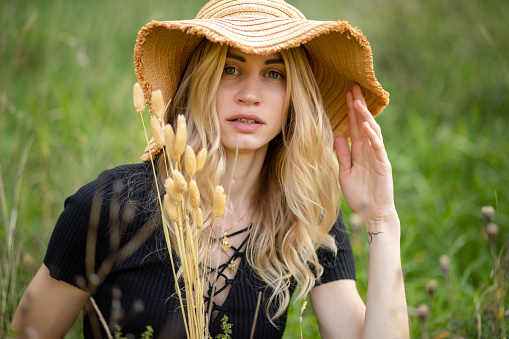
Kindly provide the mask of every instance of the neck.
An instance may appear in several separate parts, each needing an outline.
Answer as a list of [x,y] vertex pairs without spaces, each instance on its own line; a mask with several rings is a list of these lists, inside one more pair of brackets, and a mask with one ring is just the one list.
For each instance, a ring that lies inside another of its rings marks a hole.
[[265,157],[266,149],[264,151],[250,152],[246,153],[242,152],[236,153],[235,151],[231,152],[226,151],[226,170],[221,182],[229,199],[229,208],[233,215],[233,219],[237,219],[241,217],[250,209],[252,209],[256,193],[258,189],[261,171]]

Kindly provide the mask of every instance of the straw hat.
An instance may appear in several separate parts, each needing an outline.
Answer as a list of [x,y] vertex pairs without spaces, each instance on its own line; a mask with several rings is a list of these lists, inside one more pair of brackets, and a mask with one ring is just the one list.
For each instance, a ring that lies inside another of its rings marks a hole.
[[[321,93],[325,109],[335,135],[349,135],[345,99],[345,95],[354,83],[359,83],[363,90],[368,107],[373,116],[379,115],[389,101],[389,95],[381,86],[374,75],[372,53],[369,43],[361,32],[344,21],[323,21],[307,20],[299,10],[281,0],[211,0],[200,10],[195,19],[176,21],[152,21],[140,30],[135,47],[134,54],[137,77],[144,91],[147,102],[150,108],[150,92],[161,89],[165,103],[172,98],[193,52],[200,42],[205,38],[213,42],[239,48],[242,52],[267,55],[286,49],[303,45],[307,52],[313,72]],[[160,149],[151,141],[142,158],[145,162],[150,160],[149,151],[155,156]]]

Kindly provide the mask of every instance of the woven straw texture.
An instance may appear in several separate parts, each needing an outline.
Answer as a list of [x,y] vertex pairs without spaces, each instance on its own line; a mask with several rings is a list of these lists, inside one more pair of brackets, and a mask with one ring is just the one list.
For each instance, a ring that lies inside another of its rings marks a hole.
[[[295,8],[281,0],[212,0],[204,6],[194,20],[168,21],[152,21],[140,30],[135,48],[135,63],[137,77],[144,91],[147,102],[150,108],[150,93],[159,88],[163,94],[164,101],[168,102],[174,95],[181,77],[194,50],[204,38],[214,42],[238,48],[244,52],[264,55],[303,45],[307,51],[310,63],[322,96],[325,108],[335,135],[349,135],[345,98],[346,93],[355,83],[359,83],[363,89],[367,105],[373,116],[379,115],[389,101],[389,95],[381,86],[375,76],[371,49],[369,43],[361,32],[344,21],[324,21],[306,20],[303,14]],[[160,150],[155,147],[148,147],[142,160],[149,160],[148,152],[155,154]]]

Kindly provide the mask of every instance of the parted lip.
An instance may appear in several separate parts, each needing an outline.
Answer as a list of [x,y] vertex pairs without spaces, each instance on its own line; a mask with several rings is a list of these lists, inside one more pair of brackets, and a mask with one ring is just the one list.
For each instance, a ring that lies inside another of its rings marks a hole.
[[257,122],[261,124],[265,124],[265,123],[261,118],[254,114],[246,113],[242,113],[240,114],[236,114],[226,120],[231,121],[241,119],[252,120]]

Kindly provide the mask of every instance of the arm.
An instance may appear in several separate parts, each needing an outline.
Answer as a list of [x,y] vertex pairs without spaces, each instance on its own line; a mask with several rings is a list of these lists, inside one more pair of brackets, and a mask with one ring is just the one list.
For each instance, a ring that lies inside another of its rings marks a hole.
[[[370,245],[368,290],[366,307],[359,295],[354,280],[341,280],[328,283],[313,288],[310,295],[313,309],[317,318],[322,338],[409,338],[407,309],[399,253],[399,234],[395,237],[385,230],[383,238],[379,236],[375,237]],[[388,222],[386,229],[393,225]]]
[[392,171],[383,142],[380,128],[368,110],[358,84],[346,95],[346,101],[352,146],[350,150],[346,139],[342,136],[335,138],[335,146],[340,166],[339,179],[343,195],[350,208],[361,217],[368,233],[369,249],[369,271],[368,288],[365,313],[354,284],[342,281],[324,284],[313,289],[311,300],[317,317],[321,332],[324,337],[333,337],[346,332],[345,338],[393,338],[409,338],[409,330],[407,310],[400,256],[400,222],[394,205]]
[[357,290],[355,280],[346,279],[344,280],[338,280],[314,287],[310,294],[310,300],[319,325],[320,332],[322,339],[335,338],[337,339],[342,338],[348,339],[353,338],[361,338],[366,308]]
[[13,329],[19,334],[15,338],[63,338],[70,329],[74,323],[84,305],[90,296],[90,294],[76,287],[64,282],[56,280],[50,276],[48,268],[43,264],[29,285],[22,297],[14,316],[12,324]]

